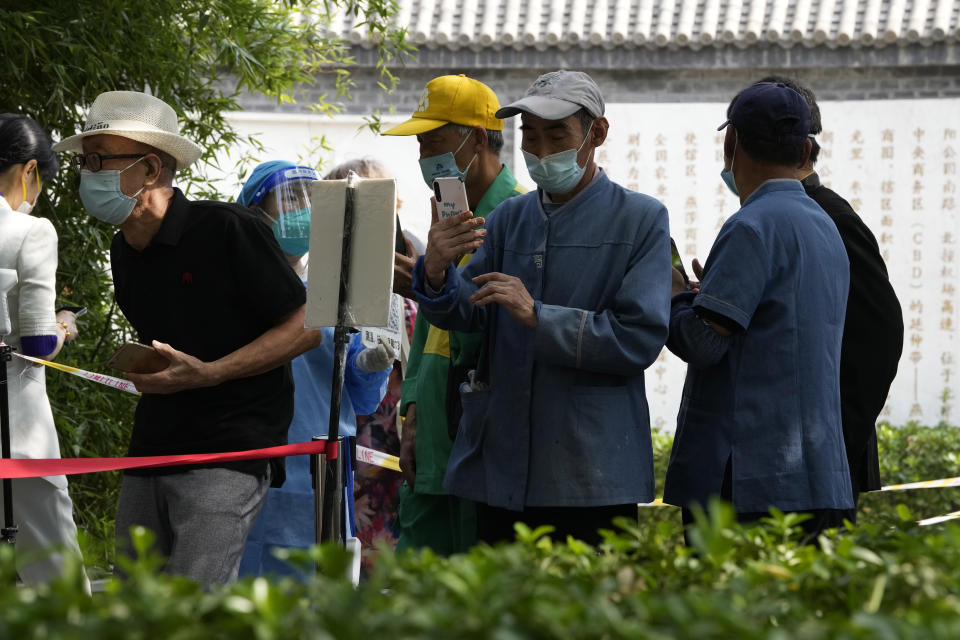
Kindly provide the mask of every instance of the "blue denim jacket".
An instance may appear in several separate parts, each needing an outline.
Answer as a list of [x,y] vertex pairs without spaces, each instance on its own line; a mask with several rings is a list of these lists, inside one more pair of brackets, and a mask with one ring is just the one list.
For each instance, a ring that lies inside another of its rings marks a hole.
[[[601,173],[585,190],[547,217],[538,191],[504,201],[487,219],[485,244],[459,273],[451,269],[443,289],[436,298],[426,291],[422,257],[414,269],[414,289],[420,301],[420,311],[436,327],[466,331],[486,330],[490,357],[489,390],[461,394],[464,412],[447,470],[445,485],[452,494],[497,506],[519,510],[527,506],[598,506],[652,500],[654,486],[648,409],[644,385],[644,370],[656,359],[666,341],[670,301],[670,247],[667,210],[659,201],[616,185]],[[467,300],[477,288],[471,279],[478,274],[497,271],[520,278],[537,303],[538,327],[522,327],[499,305],[477,308]]]
[[679,294],[673,301],[675,315],[691,304],[731,319],[743,330],[731,336],[728,349],[717,362],[699,362],[695,354],[684,354],[686,342],[672,323],[669,347],[689,363],[663,500],[678,505],[704,504],[711,495],[720,495],[726,462],[732,457],[732,499],[737,512],[764,512],[772,506],[784,511],[852,508],[852,494],[841,426],[839,383],[840,352],[849,280],[849,261],[835,225],[797,180],[771,180],[763,183],[722,227],[707,259],[699,295]]

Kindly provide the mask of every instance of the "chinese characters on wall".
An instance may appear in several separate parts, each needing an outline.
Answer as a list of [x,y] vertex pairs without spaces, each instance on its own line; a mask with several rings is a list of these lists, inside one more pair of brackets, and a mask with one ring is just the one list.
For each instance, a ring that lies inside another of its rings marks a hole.
[[[899,370],[880,418],[899,425],[911,419],[923,424],[960,423],[960,412],[954,407],[960,384],[955,365],[960,359],[956,334],[957,238],[957,166],[960,153],[960,100],[894,100],[869,102],[826,102],[821,104],[824,132],[817,138],[822,148],[816,168],[823,183],[848,200],[874,234],[903,308],[905,339]],[[618,183],[662,200],[670,212],[671,231],[689,272],[694,257],[704,261],[721,225],[739,206],[739,199],[732,195],[721,181],[723,133],[715,130],[724,119],[726,104],[639,104],[607,106],[610,134],[596,159]],[[669,430],[674,428],[686,366],[666,350],[646,373],[652,425]]]

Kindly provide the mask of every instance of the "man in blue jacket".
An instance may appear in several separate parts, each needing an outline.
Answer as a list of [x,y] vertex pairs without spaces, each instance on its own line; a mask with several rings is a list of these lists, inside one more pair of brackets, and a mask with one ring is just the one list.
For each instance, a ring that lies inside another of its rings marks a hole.
[[[670,246],[667,211],[659,201],[614,184],[595,163],[594,152],[607,138],[609,126],[598,86],[585,73],[558,71],[540,76],[523,98],[497,111],[497,117],[522,116],[522,150],[537,191],[507,200],[491,213],[485,225],[470,212],[433,222],[426,253],[414,267],[414,289],[430,323],[446,329],[484,332],[485,342],[473,381],[461,390],[463,413],[444,483],[451,493],[478,502],[478,539],[489,542],[514,538],[513,522],[553,525],[559,539],[569,534],[592,543],[601,540],[596,529],[609,526],[615,516],[636,519],[636,503],[652,500],[654,486],[648,410],[644,387],[644,370],[656,359],[666,339],[669,310]],[[476,256],[457,272],[453,262],[458,255],[475,250]]]
[[699,292],[686,292],[675,273],[668,347],[689,364],[666,481],[664,501],[684,507],[684,522],[690,522],[692,505],[704,506],[712,495],[731,501],[740,521],[759,520],[773,507],[785,512],[806,512],[812,517],[802,524],[810,537],[851,517],[853,503],[841,425],[839,368],[849,276],[848,260],[835,224],[805,192],[795,173],[809,155],[810,110],[801,95],[782,84],[766,82],[750,86],[734,98],[725,127],[723,180],[741,200],[741,207],[722,227],[703,268]]
[[841,408],[844,438],[855,507],[862,491],[879,490],[881,486],[876,424],[896,374],[903,347],[904,329],[902,308],[890,281],[878,242],[870,229],[845,199],[821,183],[814,167],[821,147],[814,137],[822,132],[820,112],[813,91],[791,79],[772,76],[762,81],[782,82],[802,95],[811,110],[810,136],[812,149],[808,160],[796,174],[808,196],[820,205],[837,227],[850,264],[850,284],[841,350],[840,379]]

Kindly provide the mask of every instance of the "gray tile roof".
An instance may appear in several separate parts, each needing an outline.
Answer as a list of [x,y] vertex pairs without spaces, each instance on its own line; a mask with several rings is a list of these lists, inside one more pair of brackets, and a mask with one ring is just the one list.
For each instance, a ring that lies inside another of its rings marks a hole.
[[[397,0],[399,7],[396,23],[407,27],[411,42],[420,47],[458,49],[593,48],[669,48],[673,49],[733,46],[744,48],[766,42],[782,46],[875,47],[960,40],[960,0],[500,0]],[[347,36],[354,43],[370,47],[364,31],[351,29],[363,17],[336,17],[330,26],[333,32]]]

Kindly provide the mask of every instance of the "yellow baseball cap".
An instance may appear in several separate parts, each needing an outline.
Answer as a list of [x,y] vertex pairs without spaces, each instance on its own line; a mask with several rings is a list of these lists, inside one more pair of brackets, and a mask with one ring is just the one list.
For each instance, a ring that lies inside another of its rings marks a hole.
[[433,130],[450,123],[472,127],[479,126],[489,130],[503,130],[503,121],[494,115],[499,108],[499,103],[496,95],[487,85],[461,74],[441,76],[428,82],[420,100],[419,106],[410,119],[384,132],[383,135],[401,136],[416,135]]

